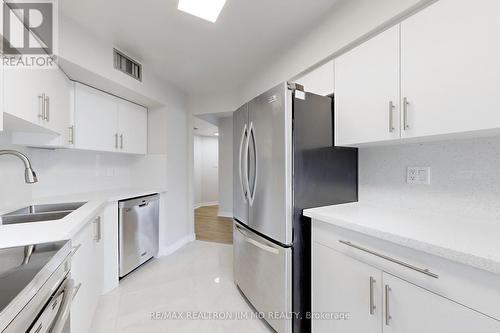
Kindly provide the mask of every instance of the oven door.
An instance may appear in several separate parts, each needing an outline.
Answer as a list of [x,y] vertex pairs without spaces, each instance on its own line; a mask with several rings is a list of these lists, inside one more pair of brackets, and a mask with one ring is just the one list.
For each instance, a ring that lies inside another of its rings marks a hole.
[[62,282],[62,283],[53,295],[29,331],[27,332],[32,333],[70,333],[70,328],[69,323],[71,304],[75,295],[74,280],[68,277]]

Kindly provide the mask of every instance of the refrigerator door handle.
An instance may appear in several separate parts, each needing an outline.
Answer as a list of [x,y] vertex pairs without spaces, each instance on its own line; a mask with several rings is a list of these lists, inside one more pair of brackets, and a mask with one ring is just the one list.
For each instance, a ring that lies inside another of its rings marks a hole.
[[254,150],[253,169],[253,179],[252,184],[250,189],[250,179],[248,184],[249,192],[249,200],[250,206],[253,206],[253,203],[255,198],[257,183],[258,176],[257,159],[258,158],[257,149],[256,137],[253,122],[250,125],[250,127],[248,137],[247,150],[249,154],[250,145],[249,144],[251,139],[252,141],[252,146]]
[[[248,145],[248,133],[247,126],[245,123],[245,125],[242,132],[239,151],[239,176],[241,187],[245,202],[247,201],[248,193],[248,167],[247,163],[248,155],[248,149],[245,150],[245,153],[244,162],[242,161],[243,157],[242,155],[244,143],[245,145],[245,139],[246,141],[246,145]],[[245,168],[244,173],[245,178],[243,178],[242,171],[242,163],[244,167]]]

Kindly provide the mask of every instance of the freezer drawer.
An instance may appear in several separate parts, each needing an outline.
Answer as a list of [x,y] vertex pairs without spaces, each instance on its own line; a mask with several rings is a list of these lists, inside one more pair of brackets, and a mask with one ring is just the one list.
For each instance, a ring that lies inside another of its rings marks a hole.
[[119,276],[123,277],[142,264],[157,254],[159,246],[159,195],[154,195],[119,202]]
[[[292,249],[279,246],[262,238],[250,230],[235,222],[233,230],[234,242],[234,276],[235,282],[246,297],[259,312],[278,314],[282,316],[290,315],[292,307],[291,270]],[[279,333],[286,333],[291,332],[292,319],[279,319],[267,318],[268,323]]]

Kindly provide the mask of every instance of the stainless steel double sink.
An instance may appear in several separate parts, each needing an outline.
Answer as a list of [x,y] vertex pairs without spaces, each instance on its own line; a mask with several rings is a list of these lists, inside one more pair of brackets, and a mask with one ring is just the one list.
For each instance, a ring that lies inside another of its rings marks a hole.
[[84,205],[87,202],[77,202],[75,203],[63,203],[53,204],[31,205],[9,213],[0,216],[0,224],[6,225],[13,224],[58,220],[63,218]]

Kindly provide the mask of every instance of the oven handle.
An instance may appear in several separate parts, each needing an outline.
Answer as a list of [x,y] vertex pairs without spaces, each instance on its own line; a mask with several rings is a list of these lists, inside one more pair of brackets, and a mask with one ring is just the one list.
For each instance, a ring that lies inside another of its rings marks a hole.
[[69,317],[71,306],[75,291],[74,284],[74,280],[69,278],[65,281],[65,285],[61,293],[64,293],[63,300],[54,324],[50,332],[51,333],[59,333],[63,332],[64,327],[66,323],[67,318]]

